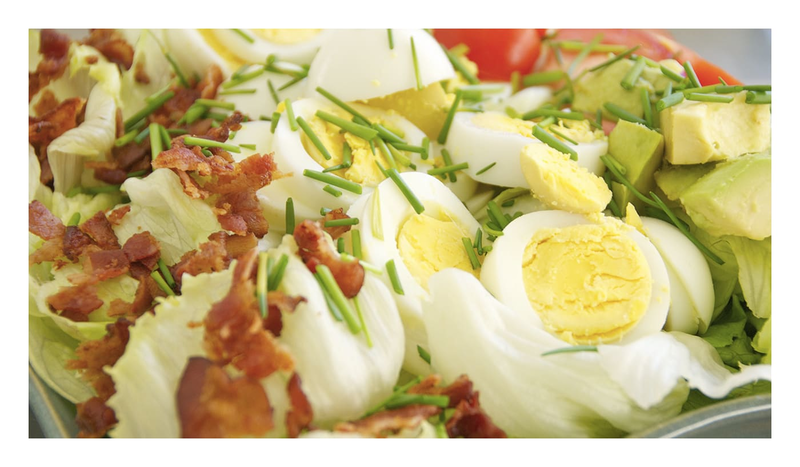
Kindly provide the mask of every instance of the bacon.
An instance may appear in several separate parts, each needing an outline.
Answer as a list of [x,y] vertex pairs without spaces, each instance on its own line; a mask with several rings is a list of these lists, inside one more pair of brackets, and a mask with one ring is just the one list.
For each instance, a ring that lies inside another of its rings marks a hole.
[[235,235],[230,235],[219,232],[221,235],[228,256],[233,259],[237,258],[243,254],[257,247],[258,243],[258,240],[252,232],[243,236]]
[[50,212],[48,208],[38,200],[33,200],[29,205],[29,231],[43,239],[48,240],[64,236],[65,231],[65,227],[62,221]]
[[236,164],[230,170],[218,172],[218,176],[216,181],[206,184],[204,187],[218,194],[227,194],[231,193],[251,190],[256,191],[271,183],[278,173],[277,166],[271,154],[262,155],[260,154],[254,154]]
[[120,245],[112,226],[106,217],[104,211],[98,211],[96,214],[81,224],[80,229],[94,240],[100,248],[105,250],[114,249],[119,249]]
[[117,422],[114,411],[106,405],[105,400],[99,397],[94,397],[76,405],[77,413],[75,421],[79,429],[78,437],[83,438],[98,438],[103,437],[110,428],[117,424]]
[[58,237],[46,241],[42,246],[32,253],[29,257],[29,265],[36,264],[47,261],[53,261],[63,256],[64,254],[64,246],[62,237]]
[[134,74],[134,78],[137,83],[146,84],[150,84],[150,78],[145,69],[143,61],[138,61],[135,67]]
[[190,251],[184,254],[176,265],[171,268],[171,273],[177,282],[181,284],[181,279],[184,274],[195,276],[202,273],[218,272],[226,269],[230,263],[230,259],[225,248],[225,244],[219,239],[211,239],[207,242],[204,242],[195,250]]
[[351,218],[346,214],[344,213],[343,208],[337,208],[326,213],[322,221],[323,229],[326,232],[335,240],[342,236],[351,229],[351,226],[325,227],[325,223],[328,221],[346,219]]
[[340,423],[334,427],[334,431],[348,433],[357,433],[369,437],[385,437],[392,434],[396,434],[405,429],[412,429],[417,427],[424,421],[440,412],[440,408],[432,405],[415,405],[417,404],[394,409],[382,411],[356,421]]
[[132,323],[123,318],[106,325],[106,335],[99,339],[82,342],[76,350],[76,359],[68,361],[66,365],[67,369],[80,370],[82,378],[91,384],[101,399],[106,400],[115,393],[114,383],[111,377],[104,371],[104,367],[114,365],[124,352],[130,337],[129,328]]
[[53,92],[49,89],[44,89],[39,99],[35,105],[33,109],[36,116],[41,116],[55,109],[59,104],[59,103]]
[[206,71],[202,79],[195,87],[200,93],[200,97],[206,99],[213,99],[216,97],[217,89],[224,79],[222,71],[218,65],[212,64]]
[[83,41],[83,44],[91,46],[95,48],[106,57],[106,59],[125,68],[127,70],[131,68],[134,54],[134,49],[123,37],[118,31],[111,29],[95,29],[90,32],[90,36]]
[[437,374],[428,375],[428,376],[419,383],[408,390],[407,393],[412,394],[439,395],[444,395],[449,397],[449,407],[454,408],[462,401],[467,399],[473,395],[473,384],[466,375],[461,375],[452,383],[445,387],[437,387],[441,382],[441,377]]
[[48,304],[56,310],[61,311],[61,315],[65,316],[74,321],[86,321],[89,314],[103,305],[103,301],[97,296],[97,290],[95,286],[91,284],[81,284],[75,286],[67,287],[63,287],[55,294],[47,298]]
[[65,35],[49,29],[45,29],[40,32],[41,40],[39,50],[44,56],[41,62],[38,64],[35,72],[29,74],[29,103],[34,96],[52,80],[56,79],[62,75],[66,69],[68,64],[68,54],[70,43],[69,37]]
[[255,298],[254,276],[257,251],[253,250],[240,258],[234,271],[233,283],[229,292],[222,300],[214,304],[204,320],[205,329],[204,347],[213,361],[226,364],[231,363],[249,377],[258,379],[266,377],[278,370],[291,371],[294,366],[293,358],[275,339],[268,331],[264,330],[260,313]]
[[122,220],[127,213],[131,211],[131,205],[125,205],[120,207],[113,210],[108,214],[107,219],[112,225],[119,225]]
[[39,117],[29,117],[29,143],[33,146],[42,167],[42,175],[40,179],[44,184],[48,184],[44,178],[45,172],[44,161],[47,160],[47,148],[51,142],[69,130],[78,126],[80,117],[84,109],[85,100],[77,97],[73,97],[65,100],[52,110]]
[[62,243],[63,253],[70,261],[75,262],[79,259],[79,257],[89,250],[89,247],[95,245],[94,241],[89,236],[84,233],[76,226],[67,226]]
[[177,407],[181,428],[181,436],[185,438],[213,438],[251,436],[258,437],[263,436],[273,428],[272,408],[262,385],[256,380],[245,377],[232,379],[221,366],[201,357],[191,357],[182,375],[177,392]]
[[212,167],[210,161],[203,155],[199,146],[195,146],[190,149],[182,145],[173,145],[171,149],[161,152],[152,162],[153,169],[162,168],[168,168],[183,171],[195,171],[202,176],[209,176],[212,172]]
[[134,141],[121,147],[116,147],[112,148],[112,155],[119,168],[126,171],[133,171],[137,165],[147,161],[147,165],[148,167],[150,158],[149,154],[150,150],[150,143],[146,141],[138,144]]
[[135,234],[128,239],[123,246],[122,250],[130,262],[140,262],[146,266],[150,270],[154,270],[160,257],[160,246],[158,241],[150,232],[145,231],[140,233]]
[[[256,237],[261,238],[268,232],[268,223],[264,215],[254,190],[247,190],[247,191],[230,193],[221,196],[217,203],[217,207],[221,207],[226,206],[228,213],[218,217],[221,223],[226,230],[230,230],[239,235],[245,235],[251,231]],[[223,223],[223,218],[230,227],[236,226],[237,230],[226,227]]]
[[280,291],[269,291],[267,295],[268,311],[267,317],[263,318],[263,328],[267,330],[276,337],[279,337],[282,330],[282,317],[284,313],[292,313],[301,302],[306,302],[306,298],[299,296],[289,296]]
[[120,250],[100,250],[89,254],[89,263],[94,277],[101,281],[110,279],[128,273],[130,266],[130,262],[124,251]]
[[351,298],[356,296],[362,287],[365,275],[363,267],[358,261],[345,262],[336,255],[334,250],[324,238],[323,231],[319,224],[309,220],[305,220],[296,227],[294,233],[294,238],[299,248],[298,253],[310,270],[315,273],[317,265],[322,264],[326,265],[330,270],[337,283],[346,297]]
[[287,434],[289,438],[297,438],[302,430],[310,428],[313,417],[313,410],[310,403],[302,389],[300,377],[294,372],[287,385],[287,392],[289,396],[290,404],[290,408],[287,412],[286,419]]
[[507,438],[506,433],[492,422],[490,417],[486,414],[480,406],[479,399],[479,393],[476,392],[469,397],[459,402],[451,418],[447,421],[445,426],[449,437],[454,438],[460,437],[467,438]]

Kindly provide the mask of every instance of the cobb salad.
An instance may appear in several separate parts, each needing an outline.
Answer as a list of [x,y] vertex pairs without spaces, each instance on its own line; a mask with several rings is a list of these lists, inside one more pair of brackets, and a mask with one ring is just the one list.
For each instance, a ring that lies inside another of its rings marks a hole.
[[740,82],[658,31],[596,30],[222,30],[91,30],[78,39],[50,29],[29,31],[29,356],[31,367],[49,387],[76,406],[81,437],[619,437],[645,430],[680,414],[726,399],[771,392],[771,86]]

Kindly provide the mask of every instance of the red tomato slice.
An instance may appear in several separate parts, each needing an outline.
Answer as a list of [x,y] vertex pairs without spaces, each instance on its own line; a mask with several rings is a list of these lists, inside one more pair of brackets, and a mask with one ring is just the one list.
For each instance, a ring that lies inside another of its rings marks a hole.
[[479,72],[478,78],[485,80],[499,80],[508,81],[514,71],[524,74],[530,73],[539,55],[541,44],[540,37],[535,29],[435,29],[433,33],[435,38],[446,47],[451,48],[462,43],[469,47],[468,58],[477,64]]

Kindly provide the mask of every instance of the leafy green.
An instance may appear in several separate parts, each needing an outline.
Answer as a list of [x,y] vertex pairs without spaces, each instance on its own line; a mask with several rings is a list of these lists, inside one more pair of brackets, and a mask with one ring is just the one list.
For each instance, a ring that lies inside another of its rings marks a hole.
[[[120,96],[123,118],[126,119],[133,115],[147,105],[145,98],[150,96],[167,86],[171,79],[171,67],[152,32],[144,29],[139,35],[135,45],[132,65],[130,69],[122,72]],[[148,76],[149,81],[145,83],[136,78],[142,72]]]
[[[771,381],[765,380],[759,380],[734,389],[722,400],[730,400],[743,397],[767,394],[771,394]],[[698,390],[694,389],[690,391],[689,396],[683,406],[682,411],[683,413],[698,409],[720,402],[720,399],[715,399],[707,396]]]

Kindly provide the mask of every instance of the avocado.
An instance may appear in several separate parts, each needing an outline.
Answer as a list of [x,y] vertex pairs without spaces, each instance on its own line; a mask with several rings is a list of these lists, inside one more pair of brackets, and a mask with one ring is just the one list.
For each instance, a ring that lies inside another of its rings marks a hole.
[[436,139],[443,126],[454,98],[453,94],[447,94],[438,82],[427,86],[421,90],[413,88],[382,97],[374,98],[367,101],[368,105],[388,110],[394,110],[410,121],[421,130],[432,140]]
[[703,176],[715,168],[716,163],[712,163],[681,166],[676,166],[666,163],[661,169],[654,174],[655,181],[659,188],[664,192],[668,199],[673,201],[678,200],[681,194]]
[[731,159],[746,153],[764,152],[771,146],[770,105],[745,103],[746,91],[734,94],[734,100],[729,103],[704,102],[685,100],[679,104],[668,108],[660,112],[661,127],[666,139],[666,159],[671,163],[676,165],[705,163],[711,161]]
[[[640,124],[626,121],[620,121],[609,135],[608,153],[625,168],[625,176],[638,191],[647,196],[654,187],[653,177],[656,170],[661,166],[664,149],[664,137],[659,133]],[[633,195],[627,187],[616,183],[612,183],[612,190],[617,206],[627,206],[629,201],[638,209],[643,209],[643,202]]]
[[745,155],[719,164],[682,192],[679,198],[686,212],[697,226],[714,236],[731,235],[743,236],[755,240],[760,240],[771,236],[771,154],[767,153]]
[[651,83],[640,76],[633,89],[629,90],[622,87],[621,83],[630,69],[634,67],[634,61],[627,59],[623,59],[594,72],[589,72],[574,85],[574,97],[572,105],[574,110],[595,114],[598,109],[602,109],[604,118],[615,121],[617,117],[609,113],[603,108],[603,104],[610,102],[641,118],[644,114],[640,92],[640,88],[645,87],[652,94],[654,89]]

